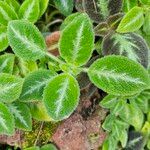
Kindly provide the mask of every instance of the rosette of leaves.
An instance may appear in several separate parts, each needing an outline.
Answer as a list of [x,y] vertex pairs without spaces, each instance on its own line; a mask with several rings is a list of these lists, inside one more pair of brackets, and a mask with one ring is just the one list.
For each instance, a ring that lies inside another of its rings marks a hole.
[[90,0],[77,0],[76,2],[76,6],[77,10],[86,12],[94,22],[98,23],[104,21],[111,15],[113,15],[121,11],[122,5],[122,0],[94,0],[88,1]]

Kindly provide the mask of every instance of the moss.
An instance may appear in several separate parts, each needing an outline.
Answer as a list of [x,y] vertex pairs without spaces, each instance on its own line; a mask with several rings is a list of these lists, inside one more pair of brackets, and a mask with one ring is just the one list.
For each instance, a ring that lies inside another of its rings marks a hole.
[[[39,138],[36,145],[40,146],[46,144],[50,141],[51,141],[51,138],[57,127],[59,123],[45,122],[43,124],[42,130],[41,130]],[[26,131],[24,134],[23,140],[24,138],[24,140],[22,144],[22,148],[30,147],[33,146],[36,140],[41,126],[41,122],[34,121],[33,124],[32,131],[28,132]]]

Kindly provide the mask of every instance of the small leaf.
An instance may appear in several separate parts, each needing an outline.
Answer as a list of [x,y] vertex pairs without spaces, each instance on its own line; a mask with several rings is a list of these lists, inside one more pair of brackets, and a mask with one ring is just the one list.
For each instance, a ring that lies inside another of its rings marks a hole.
[[56,6],[60,11],[60,12],[66,16],[70,15],[71,14],[73,10],[73,5],[74,7],[73,3],[74,4],[73,0],[54,0],[54,2]]
[[32,147],[26,148],[23,150],[39,150],[41,149],[37,146]]
[[150,5],[150,1],[148,0],[139,0],[142,4],[146,5]]
[[19,9],[20,9],[20,5],[17,0],[5,0],[5,1],[14,11],[14,12],[18,13]]
[[125,57],[121,56],[117,56],[113,55],[114,56],[107,56],[103,58],[96,60],[90,67],[88,73],[90,79],[95,85],[109,94],[126,96],[133,95],[141,91],[146,88],[150,85],[150,81],[148,73],[141,65]]
[[128,134],[126,130],[122,130],[120,136],[119,137],[119,141],[120,141],[123,148],[126,146],[128,138]]
[[150,27],[149,29],[150,25],[150,11],[148,11],[145,15],[145,20],[143,26],[143,31],[144,31],[146,35],[150,35]]
[[104,99],[100,102],[100,106],[105,107],[103,108],[111,109],[115,107],[118,101],[118,98],[116,96],[112,95],[108,95],[104,97]]
[[9,110],[4,104],[0,102],[0,134],[4,134],[11,135],[13,134],[15,130],[13,129],[15,129],[14,118],[12,114],[11,114]]
[[48,70],[37,70],[39,71],[35,71],[31,73],[27,76],[26,77],[23,85],[22,92],[19,99],[22,101],[30,102],[33,101],[37,101],[42,100],[43,96],[42,97],[43,93],[44,87],[48,84],[49,80],[57,74]]
[[47,8],[49,3],[49,0],[39,0],[39,7],[40,9],[39,18],[43,15]]
[[61,74],[50,80],[44,91],[44,102],[49,115],[54,121],[59,121],[68,118],[73,112],[76,108],[78,104],[79,100],[79,86],[77,82],[71,75],[67,74]]
[[31,131],[32,129],[32,117],[30,111],[30,110],[27,105],[19,102],[14,102],[16,103],[9,104],[9,108],[10,112],[14,115],[15,121],[15,126],[20,129],[27,131]]
[[113,54],[118,55],[122,55],[128,57],[128,58],[140,63],[141,64],[146,68],[148,67],[148,58],[149,48],[145,40],[139,35],[135,33],[131,33],[121,34],[113,32],[108,33],[103,39],[102,46],[102,51],[103,55],[111,55]]
[[40,11],[39,6],[39,0],[31,0],[33,1],[29,0],[25,0],[21,6],[19,11],[19,15],[20,19],[28,20],[29,21],[33,23],[37,21],[39,16]]
[[117,32],[124,33],[129,32],[133,32],[138,30],[143,25],[144,21],[143,9],[139,7],[138,8],[137,6],[133,8],[124,16],[117,29]]
[[133,1],[129,0],[124,0],[123,3],[123,8],[124,12],[127,12],[135,6],[139,5],[138,4],[138,0],[131,0]]
[[43,146],[42,145],[41,150],[57,150],[57,148],[52,144],[48,144]]
[[7,103],[13,102],[14,100],[18,99],[21,93],[23,81],[21,78],[17,77],[16,77],[12,75],[1,73],[0,76],[0,101]]
[[126,104],[123,109],[120,113],[119,115],[121,118],[122,119],[131,125],[134,126],[135,130],[139,131],[139,129],[140,131],[143,124],[144,118],[142,111],[135,105],[131,104]]
[[8,46],[7,32],[7,28],[3,26],[0,26],[0,52],[5,50]]
[[13,20],[18,19],[17,15],[13,10],[6,2],[0,1],[0,23],[1,25],[5,25],[6,26],[7,25],[9,21]]
[[37,28],[32,24],[28,22],[16,20],[17,21],[11,21],[8,26],[8,35],[9,43],[16,55],[17,55],[22,58],[26,60],[32,60],[34,61],[43,57],[44,57],[46,48],[46,45],[43,37]]
[[59,47],[60,53],[63,58],[69,63],[73,64],[77,66],[81,66],[85,64],[90,58],[93,51],[94,45],[94,33],[92,28],[92,24],[90,20],[87,15],[82,13],[82,14],[75,18],[63,31],[60,38]]
[[33,118],[39,121],[51,121],[52,120],[49,116],[46,109],[44,104],[42,103],[44,102],[38,102],[36,103],[30,103],[29,105],[31,113]]
[[0,58],[0,73],[7,73],[12,74],[14,65],[14,60],[15,58],[13,54],[3,54],[5,55],[1,55]]

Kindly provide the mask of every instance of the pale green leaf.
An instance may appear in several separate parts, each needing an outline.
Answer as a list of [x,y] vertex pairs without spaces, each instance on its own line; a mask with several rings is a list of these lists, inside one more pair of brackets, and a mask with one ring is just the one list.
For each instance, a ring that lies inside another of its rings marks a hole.
[[7,32],[7,28],[3,26],[0,26],[0,51],[4,51],[8,46]]
[[121,135],[120,133],[119,139],[123,148],[126,146],[128,138],[128,132],[125,130],[121,130]]
[[23,150],[39,150],[41,149],[37,146],[32,147],[26,148]]
[[78,66],[84,65],[90,58],[94,48],[94,34],[92,24],[90,20],[86,14],[82,13],[82,14],[75,18],[63,31],[60,38],[59,45],[59,50],[61,55],[67,62],[75,65]]
[[119,116],[125,121],[134,127],[136,131],[137,129],[137,131],[141,130],[142,124],[143,126],[144,116],[141,110],[135,105],[130,104],[126,104],[123,109],[120,113]]
[[145,33],[145,34],[150,36],[150,10],[145,14],[145,18],[143,26],[143,30]]
[[41,58],[44,57],[46,48],[46,45],[43,37],[37,28],[31,23],[23,21],[15,20],[17,21],[11,21],[8,26],[8,37],[9,43],[11,47],[15,53],[17,55],[22,58],[26,60],[33,60],[33,61]]
[[47,8],[49,3],[49,0],[39,0],[39,6],[40,10],[39,17],[41,17],[43,15]]
[[127,12],[135,6],[139,5],[138,4],[138,0],[124,0],[123,3],[123,11],[126,12]]
[[15,129],[14,118],[12,114],[11,114],[9,110],[4,104],[0,102],[0,134],[4,134],[11,135],[14,133]]
[[30,103],[29,105],[31,113],[33,118],[39,121],[51,121],[52,120],[48,114],[44,104],[42,103],[44,102],[39,102],[35,103]]
[[7,3],[17,14],[20,8],[20,5],[18,1],[16,0],[5,0],[6,4]]
[[44,102],[49,115],[54,121],[57,121],[65,119],[69,117],[73,112],[76,108],[78,104],[79,100],[79,95],[80,93],[79,86],[75,78],[68,74],[61,74],[55,77],[49,82],[44,91]]
[[134,60],[135,62],[139,62],[141,64],[146,68],[148,67],[148,58],[149,48],[145,40],[139,35],[135,33],[130,33],[122,34],[111,32],[105,36],[102,43],[102,51],[103,55],[111,55],[113,54],[118,55],[122,55],[128,57],[130,59]]
[[32,118],[29,107],[25,104],[24,103],[16,102],[15,103],[9,104],[9,108],[10,112],[14,115],[15,123],[15,127],[16,127],[23,130],[27,131],[31,131],[32,129]]
[[143,9],[139,7],[138,8],[137,6],[133,8],[124,16],[117,29],[117,32],[124,33],[129,32],[133,32],[138,30],[143,25],[144,21]]
[[19,10],[19,15],[20,19],[28,20],[29,21],[33,23],[37,21],[39,16],[40,11],[39,4],[39,0],[31,0],[33,1],[29,0],[25,0],[21,6]]
[[42,145],[41,150],[57,150],[57,148],[52,144],[48,144],[43,146]]
[[8,53],[5,54],[0,56],[0,73],[8,73],[12,74],[14,65],[14,61],[15,57],[13,54],[6,54]]
[[19,98],[19,97],[21,93],[23,81],[24,80],[18,77],[16,77],[12,75],[1,73],[0,76],[0,101],[7,103],[13,102],[14,101]]
[[70,15],[71,14],[73,10],[73,5],[74,7],[73,3],[74,4],[73,0],[54,0],[54,2],[56,6],[60,11],[60,12],[66,16]]
[[142,91],[142,90],[147,88],[150,84],[150,81],[148,73],[141,65],[135,62],[134,61],[122,56],[118,56],[112,55],[114,56],[107,56],[103,58],[96,60],[90,67],[88,71],[88,75],[89,75],[91,81],[99,88],[110,94],[115,95],[122,95],[126,96],[133,95],[137,93]]
[[14,11],[6,2],[0,1],[0,24],[5,25],[7,25],[9,21],[13,20],[18,19],[17,15]]
[[25,79],[22,90],[22,92],[19,99],[22,101],[37,101],[42,100],[43,96],[42,97],[43,93],[44,87],[48,84],[49,80],[57,74],[54,72],[52,72],[48,70],[37,70],[39,71],[35,71],[26,76]]

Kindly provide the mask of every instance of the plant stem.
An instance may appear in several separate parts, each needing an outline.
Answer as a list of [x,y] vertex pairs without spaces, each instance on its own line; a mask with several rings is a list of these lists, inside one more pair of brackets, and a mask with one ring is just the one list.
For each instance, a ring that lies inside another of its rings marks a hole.
[[46,55],[53,60],[59,63],[60,64],[64,63],[65,62],[61,60],[55,56],[48,52],[47,51]]

